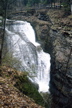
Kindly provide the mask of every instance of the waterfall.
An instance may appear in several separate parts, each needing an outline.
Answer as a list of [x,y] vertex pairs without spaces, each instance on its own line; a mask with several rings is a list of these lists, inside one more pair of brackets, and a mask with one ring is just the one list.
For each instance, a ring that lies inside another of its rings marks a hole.
[[25,21],[21,21],[7,20],[6,25],[6,40],[8,47],[10,53],[11,50],[12,55],[21,61],[21,63],[20,70],[25,71],[29,73],[29,76],[35,76],[31,79],[35,82],[38,83],[39,87],[39,92],[47,92],[49,88],[50,72],[49,74],[50,70],[50,56],[49,54],[44,52],[39,43],[36,42],[35,37],[35,33],[31,25],[29,25],[31,24]]

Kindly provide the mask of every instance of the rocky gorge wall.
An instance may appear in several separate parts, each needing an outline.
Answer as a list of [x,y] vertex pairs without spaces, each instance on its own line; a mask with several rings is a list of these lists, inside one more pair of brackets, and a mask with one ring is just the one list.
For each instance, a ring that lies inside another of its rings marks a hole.
[[[51,35],[49,35],[51,39],[52,47],[53,48],[51,52],[51,76],[50,85],[50,89],[52,96],[52,104],[51,108],[71,108],[72,106],[71,102],[72,98],[72,29],[69,27],[72,27],[71,23],[70,23],[69,19],[67,19],[66,20],[67,20],[66,23],[66,25],[65,23],[64,25],[65,21],[61,24],[61,22],[59,21],[59,22],[57,21],[55,24],[56,19],[55,21],[56,17],[57,19],[58,20],[58,17],[59,16],[55,17],[55,19],[54,19],[52,19],[53,23],[53,26],[52,24],[49,34]],[[64,20],[64,18],[60,18],[62,19],[59,18],[61,21]],[[69,24],[67,24],[67,23],[69,20]],[[60,30],[57,29],[60,28]],[[57,25],[56,23],[58,23]],[[65,28],[66,26],[66,30]]]
[[[39,26],[39,31],[40,33],[37,39],[38,39],[38,40],[41,44],[43,48],[46,52],[50,53],[51,57],[51,68],[50,79],[51,77],[50,84],[50,90],[52,97],[52,104],[51,108],[71,108],[72,106],[71,102],[72,96],[72,34],[71,30],[65,30],[61,31],[54,27],[55,25],[52,23],[51,22],[49,18],[49,20],[45,20],[46,21],[51,23],[51,24],[52,25],[48,24],[44,24],[44,23],[42,25],[36,25]],[[35,31],[38,33],[38,30]],[[40,20],[42,21],[42,19]],[[44,19],[43,21],[44,22]]]
[[72,52],[71,44],[72,42],[71,40],[68,36],[67,38],[63,35],[56,31],[52,31],[51,29],[50,34],[51,38],[53,47],[52,55],[51,58],[52,56],[51,60],[52,58],[51,67],[51,74],[50,89],[51,93],[53,98],[51,99],[53,99],[52,108],[71,108],[72,106],[71,107],[72,91],[72,54],[71,56]]
[[[31,21],[30,21],[34,27],[34,28],[36,32],[37,37],[37,41],[41,44],[44,50],[45,51],[49,53],[50,53],[51,57],[51,68],[50,79],[51,77],[50,84],[50,90],[52,97],[52,103],[51,108],[71,108],[72,106],[71,102],[72,96],[72,40],[71,23],[70,23],[66,25],[65,26],[65,21],[64,23],[62,27],[61,28],[61,23],[56,25],[57,21],[56,20],[56,24],[52,18],[50,20],[50,16],[48,16],[48,14],[47,10],[38,10],[40,11],[36,12],[35,16],[32,16],[36,18]],[[31,17],[30,15],[30,19]]]

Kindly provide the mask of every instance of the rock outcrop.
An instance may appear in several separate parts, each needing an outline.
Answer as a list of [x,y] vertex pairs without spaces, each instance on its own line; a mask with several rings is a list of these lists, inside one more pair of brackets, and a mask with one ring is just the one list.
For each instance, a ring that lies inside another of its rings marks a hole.
[[67,38],[63,35],[58,32],[51,30],[50,33],[51,38],[53,47],[53,50],[51,56],[52,57],[51,76],[50,89],[53,99],[53,103],[52,108],[70,108],[72,107],[70,102],[72,98],[72,48],[71,43],[72,45],[72,41],[68,36]]
[[[50,85],[50,91],[52,95],[52,104],[51,108],[71,108],[72,106],[71,102],[72,98],[72,34],[71,30],[72,32],[71,25],[71,16],[69,20],[69,16],[67,19],[62,17],[63,15],[61,12],[61,16],[57,16],[57,14],[60,15],[60,10],[58,14],[58,11],[56,11],[56,15],[55,18],[51,17],[49,13],[43,16],[42,15],[42,19],[40,15],[40,17],[38,21],[37,19],[36,22],[34,26],[35,29],[37,34],[37,39],[41,44],[43,48],[46,52],[50,53],[51,57],[51,73],[50,78],[51,76]],[[45,21],[43,17],[45,17],[49,14],[49,18],[50,16],[49,20]],[[66,23],[66,21],[69,22],[69,27]],[[65,22],[62,22],[63,20]],[[40,14],[41,15],[41,11]],[[51,21],[50,19],[51,18]],[[62,18],[62,21],[61,20]]]
[[[64,20],[63,19],[60,15],[59,20],[58,22],[54,22],[56,21],[58,16],[55,16],[55,18],[51,16],[51,18],[53,25],[51,27],[49,35],[50,37],[52,47],[51,52],[51,76],[50,87],[50,91],[52,95],[52,104],[51,108],[71,108],[72,106],[71,102],[72,98],[72,34],[71,30],[72,32],[71,25],[70,27],[66,25],[65,27],[63,23],[62,25],[61,24],[61,23],[60,19]],[[71,22],[70,19],[67,18],[67,19],[65,18],[63,18],[67,20],[67,22]],[[60,30],[58,29],[60,25],[61,25],[62,26],[61,29]],[[54,14],[56,15],[59,13]],[[66,21],[62,22],[65,23],[65,22]]]

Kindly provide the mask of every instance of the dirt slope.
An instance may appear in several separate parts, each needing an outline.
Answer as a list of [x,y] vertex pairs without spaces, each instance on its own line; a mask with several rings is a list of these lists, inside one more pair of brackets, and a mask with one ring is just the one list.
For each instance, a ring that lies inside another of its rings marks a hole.
[[44,108],[40,106],[35,103],[34,100],[23,94],[16,88],[15,89],[14,85],[16,82],[16,78],[14,77],[18,75],[19,77],[20,72],[18,72],[15,70],[8,67],[3,66],[1,67],[0,68],[0,108]]

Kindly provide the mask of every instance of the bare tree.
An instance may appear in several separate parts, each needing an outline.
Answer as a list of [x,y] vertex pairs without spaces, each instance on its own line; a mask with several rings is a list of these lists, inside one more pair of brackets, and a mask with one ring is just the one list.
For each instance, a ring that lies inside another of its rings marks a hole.
[[1,42],[0,55],[0,66],[2,64],[2,60],[3,50],[4,41],[5,35],[5,30],[6,24],[7,12],[8,8],[15,2],[17,1],[11,0],[1,0],[0,2],[1,12],[2,10],[3,22],[3,33],[1,37]]
[[4,20],[3,25],[3,33],[1,41],[1,45],[0,54],[0,66],[2,63],[2,59],[3,47],[5,34],[5,30],[6,20],[7,12],[7,8],[8,0],[2,0],[3,10],[4,8],[3,12],[4,10],[3,18],[4,18],[3,22]]

